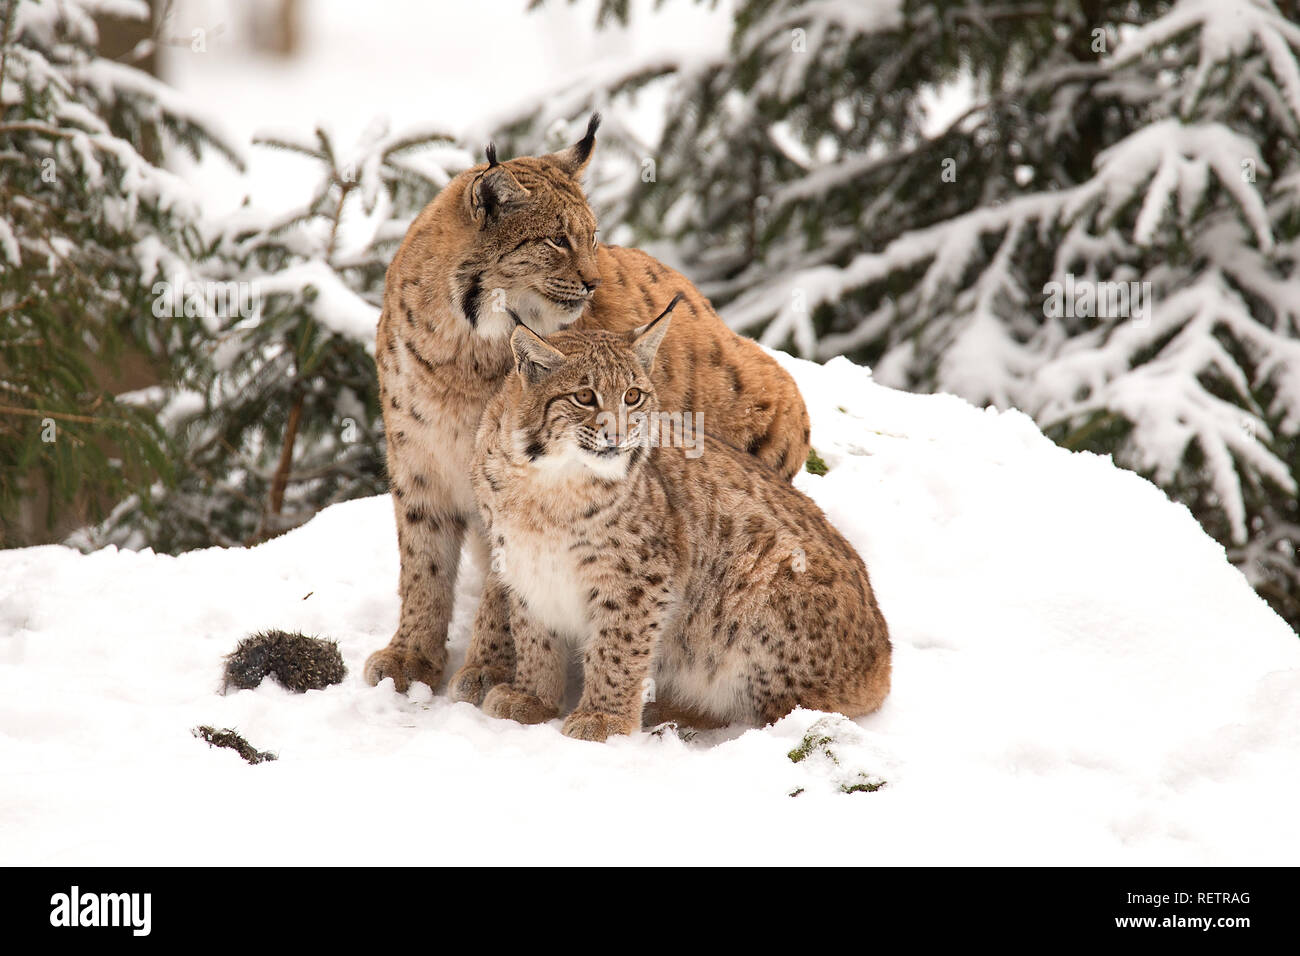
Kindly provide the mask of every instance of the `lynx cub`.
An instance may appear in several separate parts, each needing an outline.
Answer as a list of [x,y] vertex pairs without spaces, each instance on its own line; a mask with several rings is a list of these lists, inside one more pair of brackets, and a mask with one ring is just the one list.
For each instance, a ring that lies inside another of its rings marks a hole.
[[878,709],[889,690],[891,645],[862,560],[813,502],[752,456],[707,437],[702,457],[689,456],[652,429],[661,416],[651,371],[677,299],[649,326],[627,332],[567,330],[544,340],[521,324],[509,339],[517,368],[484,412],[473,459],[472,482],[493,550],[493,569],[507,588],[517,659],[513,682],[494,685],[482,704],[490,714],[532,724],[555,717],[563,702],[566,661],[572,647],[583,653],[584,691],[562,728],[569,737],[599,741],[640,728],[644,681],[653,678],[658,699],[717,721],[773,721],[799,706],[858,716]]

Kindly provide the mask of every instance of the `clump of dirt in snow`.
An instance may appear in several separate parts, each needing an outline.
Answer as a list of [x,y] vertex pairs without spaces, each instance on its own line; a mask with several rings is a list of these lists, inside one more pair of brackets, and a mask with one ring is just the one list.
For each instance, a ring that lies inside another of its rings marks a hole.
[[193,732],[195,736],[206,741],[210,746],[235,750],[245,761],[254,765],[262,762],[276,760],[276,753],[259,751],[237,732],[229,728],[218,731],[211,727],[205,725],[194,728]]
[[225,658],[223,694],[232,686],[238,689],[254,689],[269,675],[289,691],[300,693],[310,689],[321,689],[344,680],[346,670],[336,642],[278,630],[269,630],[256,633],[241,641],[233,652]]

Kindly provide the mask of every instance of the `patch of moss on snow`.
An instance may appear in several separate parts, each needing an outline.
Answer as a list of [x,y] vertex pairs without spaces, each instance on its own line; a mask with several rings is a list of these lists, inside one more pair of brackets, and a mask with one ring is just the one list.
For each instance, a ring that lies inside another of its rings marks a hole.
[[810,448],[806,464],[806,470],[810,473],[821,476],[827,474],[829,469],[825,462],[814,448]]
[[[819,753],[837,769],[841,767],[841,761],[831,746],[836,743],[833,718],[822,718],[811,724],[798,746],[786,754],[791,763],[799,764]],[[887,781],[877,776],[859,770],[846,777],[844,772],[833,772],[830,776],[839,793],[875,792],[885,786]],[[797,787],[788,796],[797,796],[805,791],[805,787]]]

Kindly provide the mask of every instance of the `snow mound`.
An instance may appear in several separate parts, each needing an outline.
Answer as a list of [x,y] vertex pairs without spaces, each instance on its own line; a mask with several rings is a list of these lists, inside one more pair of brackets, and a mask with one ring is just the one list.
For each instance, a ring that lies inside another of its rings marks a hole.
[[[1300,640],[1262,602],[1186,510],[1147,482],[1099,457],[1059,450],[1022,413],[979,410],[952,396],[918,396],[886,389],[843,358],[823,367],[778,355],[796,377],[812,411],[814,445],[831,470],[797,480],[863,554],[895,642],[894,691],[880,713],[857,721],[800,710],[772,727],[683,735],[667,731],[595,745],[562,738],[558,721],[532,728],[496,720],[418,685],[409,698],[363,683],[361,665],[397,625],[397,549],[389,499],[366,499],[333,506],[303,528],[252,550],[213,549],[175,557],[108,549],[85,556],[60,546],[0,552],[0,759],[8,782],[0,796],[0,862],[7,864],[418,863],[860,863],[1281,864],[1300,852]],[[247,632],[273,626],[337,639],[351,673],[342,685],[294,696],[273,683],[219,697],[221,660]],[[190,736],[196,724],[237,728],[254,747],[280,756],[256,767]],[[480,574],[463,573],[452,643],[452,667],[462,660]],[[631,814],[646,822],[625,840],[607,839]],[[255,820],[250,839],[231,840],[232,822]]]

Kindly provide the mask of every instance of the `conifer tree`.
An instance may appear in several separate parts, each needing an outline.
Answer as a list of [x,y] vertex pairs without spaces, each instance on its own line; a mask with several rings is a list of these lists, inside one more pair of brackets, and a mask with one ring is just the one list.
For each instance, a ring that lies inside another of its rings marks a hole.
[[164,312],[201,315],[210,333],[192,354],[176,387],[156,391],[151,398],[176,448],[175,481],[124,501],[109,521],[80,540],[86,547],[108,542],[172,552],[215,544],[230,546],[252,544],[298,525],[331,503],[386,491],[387,485],[373,348],[386,267],[412,218],[470,158],[448,135],[428,127],[391,135],[384,122],[375,122],[351,149],[342,149],[328,130],[319,126],[308,139],[287,131],[259,135],[255,143],[300,156],[315,182],[309,200],[299,208],[269,216],[247,208],[219,224],[204,259],[205,281],[193,290],[172,290],[160,300]]
[[179,147],[195,155],[212,148],[238,165],[241,152],[209,121],[194,114],[170,89],[132,67],[97,56],[95,12],[108,7],[114,15],[148,17],[147,4],[52,0],[3,0],[0,4],[0,539],[13,544],[13,515],[38,476],[49,486],[51,511],[90,489],[106,500],[169,475],[164,435],[150,411],[120,400],[103,389],[100,375],[126,347],[135,346],[154,359],[162,376],[170,374],[172,356],[185,352],[196,331],[191,323],[154,323],[150,314],[150,280],[160,268],[186,278],[199,251],[197,198],[150,155]]

